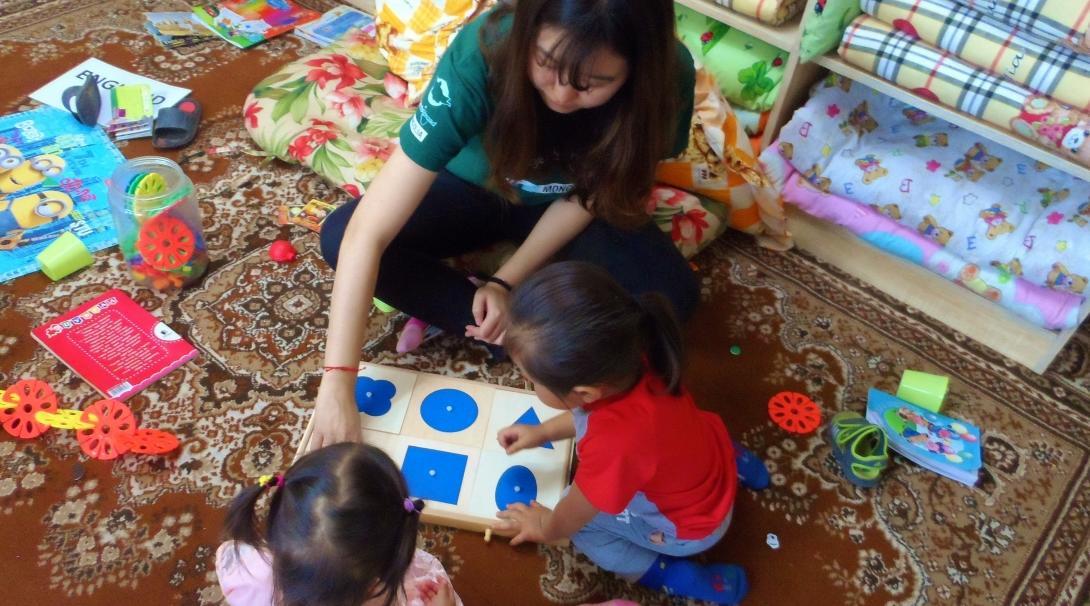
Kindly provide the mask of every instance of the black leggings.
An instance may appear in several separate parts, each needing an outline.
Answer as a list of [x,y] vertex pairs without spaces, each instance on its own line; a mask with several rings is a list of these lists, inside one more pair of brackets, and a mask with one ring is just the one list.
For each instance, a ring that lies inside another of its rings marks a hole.
[[[548,205],[529,206],[514,204],[489,191],[442,171],[416,210],[382,256],[374,295],[393,307],[453,334],[463,334],[466,325],[475,324],[472,314],[472,302],[476,289],[463,272],[449,266],[441,260],[482,249],[502,240],[519,244],[525,240],[544,212]],[[633,231],[621,230],[599,220],[595,220],[557,255],[557,260],[581,260],[601,266],[628,291],[634,294],[656,291],[666,295],[683,321],[690,316],[698,298],[697,282],[688,264],[668,237],[653,223]],[[341,243],[348,222],[358,203],[354,201],[337,209],[326,218],[321,229],[321,251],[326,261],[335,269]]]

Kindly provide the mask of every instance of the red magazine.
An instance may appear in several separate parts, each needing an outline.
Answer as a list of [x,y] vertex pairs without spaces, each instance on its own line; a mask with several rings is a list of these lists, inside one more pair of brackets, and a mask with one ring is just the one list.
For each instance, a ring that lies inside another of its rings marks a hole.
[[47,323],[32,329],[34,338],[106,397],[123,400],[195,357],[198,351],[163,322],[142,308],[123,291],[114,289]]

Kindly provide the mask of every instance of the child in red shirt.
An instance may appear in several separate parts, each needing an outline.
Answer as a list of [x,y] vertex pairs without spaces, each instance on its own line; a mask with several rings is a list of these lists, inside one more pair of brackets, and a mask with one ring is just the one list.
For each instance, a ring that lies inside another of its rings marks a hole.
[[768,484],[768,473],[754,454],[732,443],[720,417],[697,408],[690,394],[680,384],[682,353],[680,331],[667,303],[657,294],[634,299],[603,270],[588,264],[567,262],[550,265],[530,278],[514,292],[504,345],[546,405],[570,411],[541,425],[513,425],[500,431],[497,438],[509,454],[550,441],[575,437],[579,464],[573,481],[553,512],[538,504],[515,504],[499,514],[497,529],[518,532],[511,544],[527,541],[547,542],[570,537],[575,547],[604,569],[668,593],[725,604],[739,602],[749,588],[741,566],[724,564],[701,565],[685,558],[710,548],[724,535],[730,523],[740,470],[745,485],[762,488]]

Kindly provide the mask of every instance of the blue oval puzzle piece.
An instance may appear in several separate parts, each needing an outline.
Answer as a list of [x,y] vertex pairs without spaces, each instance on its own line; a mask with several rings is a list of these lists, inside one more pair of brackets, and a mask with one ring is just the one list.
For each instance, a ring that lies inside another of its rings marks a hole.
[[508,506],[514,503],[522,503],[528,506],[537,496],[537,485],[536,478],[531,470],[524,466],[516,465],[507,469],[500,477],[496,485],[495,499],[498,511],[506,510]]
[[384,415],[392,409],[392,399],[396,392],[396,387],[388,380],[376,380],[366,376],[359,376],[356,381],[355,392],[355,397],[358,411],[368,415],[377,417]]
[[438,431],[452,433],[461,431],[471,426],[478,417],[478,406],[472,397],[463,391],[456,389],[446,388],[434,391],[425,397],[421,404],[421,415],[423,419],[429,426]]

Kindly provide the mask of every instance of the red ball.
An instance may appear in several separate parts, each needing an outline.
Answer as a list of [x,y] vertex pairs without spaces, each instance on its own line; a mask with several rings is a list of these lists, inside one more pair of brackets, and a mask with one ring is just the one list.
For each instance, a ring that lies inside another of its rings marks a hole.
[[288,263],[293,261],[297,258],[298,253],[294,246],[287,240],[276,240],[270,244],[268,253],[270,258],[274,261],[280,263]]

